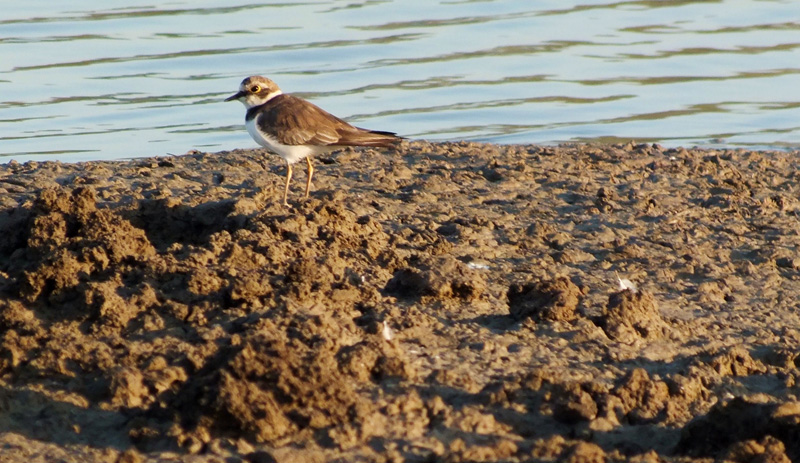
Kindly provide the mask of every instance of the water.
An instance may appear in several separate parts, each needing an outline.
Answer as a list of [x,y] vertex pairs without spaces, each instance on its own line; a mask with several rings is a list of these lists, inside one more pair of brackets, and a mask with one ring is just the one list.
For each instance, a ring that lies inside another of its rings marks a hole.
[[266,3],[240,3],[218,0],[157,2],[136,0],[48,2],[0,0],[0,161],[113,159],[256,147],[243,127],[244,109],[239,103],[222,103],[248,74],[271,76],[286,92],[296,93],[357,125],[432,140],[473,140],[503,143],[544,143],[628,140],[676,145],[799,148],[800,142],[800,3],[795,0],[660,1],[558,0],[361,0]]

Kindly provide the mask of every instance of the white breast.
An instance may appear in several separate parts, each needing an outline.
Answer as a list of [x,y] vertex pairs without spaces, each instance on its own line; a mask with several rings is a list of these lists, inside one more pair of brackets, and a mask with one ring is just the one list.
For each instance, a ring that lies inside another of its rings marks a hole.
[[248,132],[257,143],[282,157],[289,164],[294,164],[300,160],[312,155],[328,152],[332,150],[332,148],[322,146],[302,145],[288,145],[282,144],[275,138],[259,130],[256,123],[257,117],[250,120],[246,121],[246,127]]

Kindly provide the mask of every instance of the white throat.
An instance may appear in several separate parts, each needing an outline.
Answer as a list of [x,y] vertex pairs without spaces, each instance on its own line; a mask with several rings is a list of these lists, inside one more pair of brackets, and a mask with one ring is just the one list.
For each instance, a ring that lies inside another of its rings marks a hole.
[[247,109],[254,107],[259,106],[265,103],[275,97],[283,93],[281,90],[276,90],[269,93],[265,96],[250,94],[240,100]]

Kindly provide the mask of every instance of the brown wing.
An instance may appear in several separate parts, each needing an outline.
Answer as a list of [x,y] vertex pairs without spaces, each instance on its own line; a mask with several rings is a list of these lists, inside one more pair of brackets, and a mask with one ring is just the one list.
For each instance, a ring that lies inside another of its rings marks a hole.
[[276,138],[281,144],[292,145],[308,144],[315,145],[336,145],[341,137],[341,131],[357,130],[353,126],[323,110],[310,102],[291,95],[283,94],[273,98],[264,105],[263,111],[258,118],[257,123],[260,129]]
[[358,128],[303,99],[286,94],[281,94],[271,99],[262,107],[262,111],[258,118],[257,123],[260,129],[276,138],[281,144],[292,145],[307,144],[321,146],[372,146],[379,147],[388,146],[400,140],[394,133],[374,131]]

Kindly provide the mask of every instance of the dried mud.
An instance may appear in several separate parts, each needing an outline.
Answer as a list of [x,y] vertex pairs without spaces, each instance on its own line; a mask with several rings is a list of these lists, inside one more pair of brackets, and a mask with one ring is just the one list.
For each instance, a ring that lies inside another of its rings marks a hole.
[[[321,159],[311,199],[302,199],[302,173],[290,195],[291,209],[281,206],[283,166],[261,151],[239,151],[115,162],[6,164],[0,173],[0,462],[158,461],[259,462],[674,461],[788,462],[800,460],[799,344],[798,153],[667,149],[654,145],[570,145],[555,147],[409,142],[392,151],[342,151]],[[621,289],[620,279],[632,281],[639,289]]]

